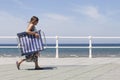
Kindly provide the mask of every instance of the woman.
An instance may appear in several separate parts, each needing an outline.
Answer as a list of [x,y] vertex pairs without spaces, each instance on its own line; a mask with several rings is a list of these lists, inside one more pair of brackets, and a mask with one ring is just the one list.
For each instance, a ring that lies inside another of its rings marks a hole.
[[[35,32],[36,30],[35,25],[37,25],[39,21],[38,17],[34,16],[31,18],[26,31],[28,34],[33,35],[37,38],[39,38],[39,34]],[[29,55],[24,56],[26,57],[26,58],[16,62],[16,64],[19,71],[20,68],[20,64],[25,61],[33,61],[35,64],[35,69],[39,69],[40,68],[38,64],[38,60],[39,52]]]

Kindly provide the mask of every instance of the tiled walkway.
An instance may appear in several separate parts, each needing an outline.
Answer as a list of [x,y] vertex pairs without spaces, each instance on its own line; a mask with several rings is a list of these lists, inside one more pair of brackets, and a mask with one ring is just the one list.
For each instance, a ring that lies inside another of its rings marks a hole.
[[[87,58],[61,58],[57,59],[53,58],[43,58],[39,59],[39,64],[41,64],[41,69],[39,70],[34,70],[34,63],[28,63],[26,62],[21,65],[21,70],[17,70],[15,63],[16,62],[11,62],[8,64],[1,64],[0,67],[0,80],[120,80],[120,58],[95,58],[91,59]],[[6,61],[8,60],[10,59],[6,59]]]

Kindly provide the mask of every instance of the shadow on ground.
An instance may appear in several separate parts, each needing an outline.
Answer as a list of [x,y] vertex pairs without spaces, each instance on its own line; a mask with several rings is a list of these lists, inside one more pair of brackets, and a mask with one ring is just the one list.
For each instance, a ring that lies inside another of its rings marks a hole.
[[25,70],[53,70],[58,68],[56,67],[40,67],[42,68],[33,69],[35,68],[27,69]]

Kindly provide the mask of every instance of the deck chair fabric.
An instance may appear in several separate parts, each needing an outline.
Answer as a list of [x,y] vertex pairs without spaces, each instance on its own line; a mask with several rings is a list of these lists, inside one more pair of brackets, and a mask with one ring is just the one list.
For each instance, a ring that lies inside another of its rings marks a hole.
[[41,30],[37,31],[38,35],[39,33],[39,38],[37,38],[33,35],[30,35],[26,32],[22,32],[17,34],[20,47],[20,49],[23,57],[23,55],[28,55],[33,54],[37,52],[42,51],[44,48],[42,39],[41,34]]

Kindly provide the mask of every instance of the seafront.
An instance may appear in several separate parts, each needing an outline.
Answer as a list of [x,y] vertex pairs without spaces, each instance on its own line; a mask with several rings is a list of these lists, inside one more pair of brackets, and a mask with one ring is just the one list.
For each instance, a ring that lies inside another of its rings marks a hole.
[[41,69],[39,70],[34,70],[34,63],[30,62],[24,62],[21,66],[21,70],[17,70],[15,62],[19,59],[19,57],[9,58],[1,57],[0,60],[0,79],[3,80],[119,80],[120,78],[120,58],[86,58],[39,58],[39,64],[41,65]]

